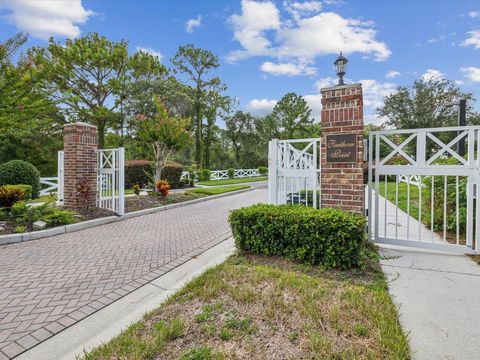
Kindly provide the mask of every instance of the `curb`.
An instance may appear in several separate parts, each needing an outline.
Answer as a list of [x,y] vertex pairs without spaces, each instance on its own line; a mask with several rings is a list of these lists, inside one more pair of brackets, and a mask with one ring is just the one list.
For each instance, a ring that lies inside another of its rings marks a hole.
[[122,216],[112,216],[80,222],[75,224],[66,225],[44,230],[19,234],[4,235],[0,236],[0,246],[36,240],[44,238],[78,231],[91,228],[102,225],[125,220],[136,217],[155,213],[179,207],[186,206],[224,197],[230,196],[254,190],[251,186],[250,188],[238,190],[222,194],[208,196],[183,202],[153,208],[145,209],[128,213]]

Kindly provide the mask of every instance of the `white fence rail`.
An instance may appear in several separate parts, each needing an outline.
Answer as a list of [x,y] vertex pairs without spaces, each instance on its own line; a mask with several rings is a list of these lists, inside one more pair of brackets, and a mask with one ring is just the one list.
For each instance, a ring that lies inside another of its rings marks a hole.
[[58,177],[40,177],[40,184],[45,186],[47,186],[40,190],[39,195],[44,196],[52,194],[57,194],[57,204],[63,205],[64,189],[64,152],[59,150],[58,155],[57,171]]
[[[480,192],[480,126],[379,131],[370,133],[368,157],[369,162],[368,225],[369,238],[374,242],[455,252],[467,253],[480,250],[480,201],[474,201],[476,194]],[[460,153],[458,145],[461,141],[465,142],[466,154]],[[384,149],[381,155],[381,145]]]
[[[233,178],[243,178],[258,177],[262,175],[260,173],[258,169],[234,169],[234,173]],[[215,170],[211,171],[211,175],[210,180],[216,180],[229,179],[228,170]],[[190,180],[190,173],[187,171],[182,172],[181,180]]]
[[124,215],[125,190],[124,181],[124,148],[119,148],[115,149],[101,149],[97,150],[97,207],[113,211],[119,215]]
[[320,139],[315,138],[313,139],[302,139],[282,140],[274,139],[269,142],[269,173],[268,196],[268,202],[272,204],[301,204],[317,208],[321,208],[320,199],[320,181],[321,163],[320,165],[321,154]]

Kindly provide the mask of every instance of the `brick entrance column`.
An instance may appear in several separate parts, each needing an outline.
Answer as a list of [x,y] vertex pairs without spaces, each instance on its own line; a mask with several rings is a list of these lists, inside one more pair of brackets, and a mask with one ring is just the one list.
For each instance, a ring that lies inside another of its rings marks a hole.
[[78,122],[65,125],[64,130],[64,206],[72,208],[77,208],[84,205],[78,195],[77,191],[77,186],[81,183],[87,182],[90,186],[91,192],[87,200],[88,206],[96,206],[96,178],[97,156],[95,151],[97,150],[97,130],[96,126],[84,123]]
[[350,85],[343,85],[321,89],[322,101],[321,124],[322,139],[321,172],[321,190],[322,207],[339,207],[345,210],[364,214],[364,196],[363,173],[362,167],[363,163],[363,97],[361,84],[354,84]]

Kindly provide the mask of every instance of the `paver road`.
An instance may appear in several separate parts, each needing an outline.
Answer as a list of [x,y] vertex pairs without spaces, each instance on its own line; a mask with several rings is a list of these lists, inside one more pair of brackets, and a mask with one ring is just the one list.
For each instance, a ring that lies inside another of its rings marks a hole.
[[160,212],[76,232],[18,244],[0,246],[0,360],[13,357],[152,280],[230,236],[230,230],[227,220],[229,210],[267,200],[265,188],[259,188],[252,191]]

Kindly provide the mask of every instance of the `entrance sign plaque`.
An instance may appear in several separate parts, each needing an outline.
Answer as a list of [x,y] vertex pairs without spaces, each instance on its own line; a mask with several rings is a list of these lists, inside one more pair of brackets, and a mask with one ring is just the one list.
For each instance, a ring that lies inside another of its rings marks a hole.
[[330,134],[326,135],[326,163],[357,163],[357,134],[353,133],[348,134]]

